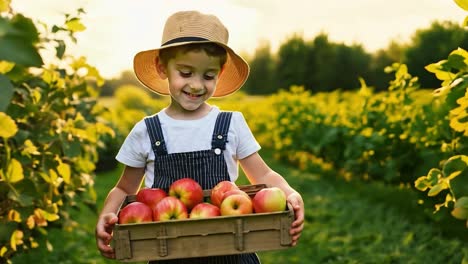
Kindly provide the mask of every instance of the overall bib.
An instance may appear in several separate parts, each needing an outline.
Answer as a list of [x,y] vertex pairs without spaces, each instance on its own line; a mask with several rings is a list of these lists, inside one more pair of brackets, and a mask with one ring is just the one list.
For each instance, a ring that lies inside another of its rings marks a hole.
[[[171,183],[179,179],[188,177],[197,181],[203,189],[211,189],[219,182],[225,180],[230,180],[223,152],[225,150],[232,112],[222,112],[218,115],[212,137],[212,148],[207,150],[179,153],[168,154],[165,143],[159,119],[157,115],[151,117],[145,118],[145,123],[148,131],[155,156],[154,169],[154,181],[152,187],[162,188],[167,191]],[[149,264],[159,264],[163,263],[178,264],[196,264],[200,263],[209,264],[213,264],[217,263],[222,264],[256,264],[261,263],[255,253],[247,253],[245,254],[181,259],[154,261],[149,262]]]

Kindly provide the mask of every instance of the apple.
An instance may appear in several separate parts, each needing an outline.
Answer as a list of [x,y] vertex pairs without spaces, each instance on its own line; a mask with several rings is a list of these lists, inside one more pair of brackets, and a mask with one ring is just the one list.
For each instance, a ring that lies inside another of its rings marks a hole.
[[187,208],[187,210],[191,210],[196,204],[203,202],[204,195],[203,194],[203,190],[199,183],[193,179],[189,178],[184,178],[175,181],[170,185],[168,195],[177,198],[184,203]]
[[250,196],[244,191],[240,189],[233,189],[235,190],[230,190],[224,193],[222,197],[221,202],[226,198],[231,195],[235,194],[239,194],[244,195],[248,198],[250,199]]
[[147,204],[151,209],[154,209],[157,203],[163,198],[167,196],[167,192],[162,189],[158,188],[144,188],[139,190],[136,196],[136,200],[143,203]]
[[253,205],[255,213],[273,212],[284,211],[286,208],[286,195],[283,190],[277,187],[268,187],[262,189],[256,193],[252,200]]
[[242,194],[232,194],[225,198],[222,202],[220,206],[220,209],[221,215],[225,216],[229,216],[249,214],[253,212],[253,207],[252,200],[248,197]]
[[154,221],[164,221],[180,219],[184,219],[188,218],[188,212],[186,207],[184,203],[180,200],[175,197],[171,196],[167,196],[158,203],[153,211],[153,217]]
[[238,186],[234,183],[230,181],[221,181],[211,189],[210,197],[211,203],[219,207],[222,201],[223,196],[225,192],[232,190],[239,190]]
[[216,206],[212,204],[205,202],[195,205],[191,210],[189,218],[196,219],[203,218],[207,218],[219,216],[221,215],[219,207]]
[[131,203],[130,203],[125,206],[120,210],[118,219],[118,223],[121,224],[138,223],[149,222],[153,221],[153,214],[151,208],[147,205],[141,202],[136,201]]

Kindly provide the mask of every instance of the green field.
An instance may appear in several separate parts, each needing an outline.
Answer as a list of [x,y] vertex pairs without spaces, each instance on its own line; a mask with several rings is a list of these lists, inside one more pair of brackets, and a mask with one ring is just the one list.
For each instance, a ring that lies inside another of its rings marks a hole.
[[[418,207],[416,192],[392,186],[385,186],[380,183],[349,182],[319,173],[305,173],[276,161],[267,153],[262,153],[270,165],[279,172],[296,188],[302,193],[306,206],[306,225],[298,246],[287,250],[259,253],[262,263],[402,263],[451,263],[462,264],[463,254],[468,254],[468,231],[460,221],[447,222],[438,224],[426,218]],[[99,255],[95,245],[93,231],[97,215],[84,208],[82,212],[74,212],[75,217],[82,225],[78,232],[69,233],[59,230],[54,230],[49,233],[50,240],[54,247],[53,252],[39,251],[32,252],[14,258],[12,263],[116,263],[113,261],[105,260]],[[102,205],[105,195],[119,177],[121,167],[117,170],[97,175],[95,187],[98,193],[98,205]],[[246,179],[243,175],[237,184],[246,184]]]

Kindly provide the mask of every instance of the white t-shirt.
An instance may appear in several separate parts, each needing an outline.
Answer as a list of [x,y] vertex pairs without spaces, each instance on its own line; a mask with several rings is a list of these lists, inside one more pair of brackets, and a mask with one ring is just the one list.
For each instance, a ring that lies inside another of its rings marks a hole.
[[[170,117],[166,114],[164,109],[158,113],[168,154],[197,151],[211,149],[211,144],[212,136],[217,116],[220,111],[218,107],[213,106],[210,112],[202,118],[197,120],[177,120]],[[133,128],[126,138],[119,151],[116,157],[118,161],[128,166],[140,168],[145,167],[145,186],[151,187],[154,176],[154,164],[155,156],[151,146],[150,140],[144,120],[140,120]],[[228,134],[228,141],[224,151],[224,155],[231,181],[236,181],[238,174],[238,160],[245,158],[254,153],[260,150],[260,146],[254,137],[241,112],[233,112],[230,126]]]

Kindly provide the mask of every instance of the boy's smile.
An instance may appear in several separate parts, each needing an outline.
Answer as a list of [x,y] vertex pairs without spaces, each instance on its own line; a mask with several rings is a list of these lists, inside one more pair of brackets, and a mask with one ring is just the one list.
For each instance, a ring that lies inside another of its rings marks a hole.
[[184,53],[178,52],[175,58],[169,60],[166,66],[159,64],[160,74],[168,78],[169,86],[169,90],[171,97],[171,102],[169,106],[166,110],[167,114],[175,118],[186,119],[199,118],[203,116],[209,111],[210,107],[206,102],[213,94],[215,90],[219,75],[221,71],[220,59],[217,57],[209,56],[203,51],[197,51],[195,50]]

